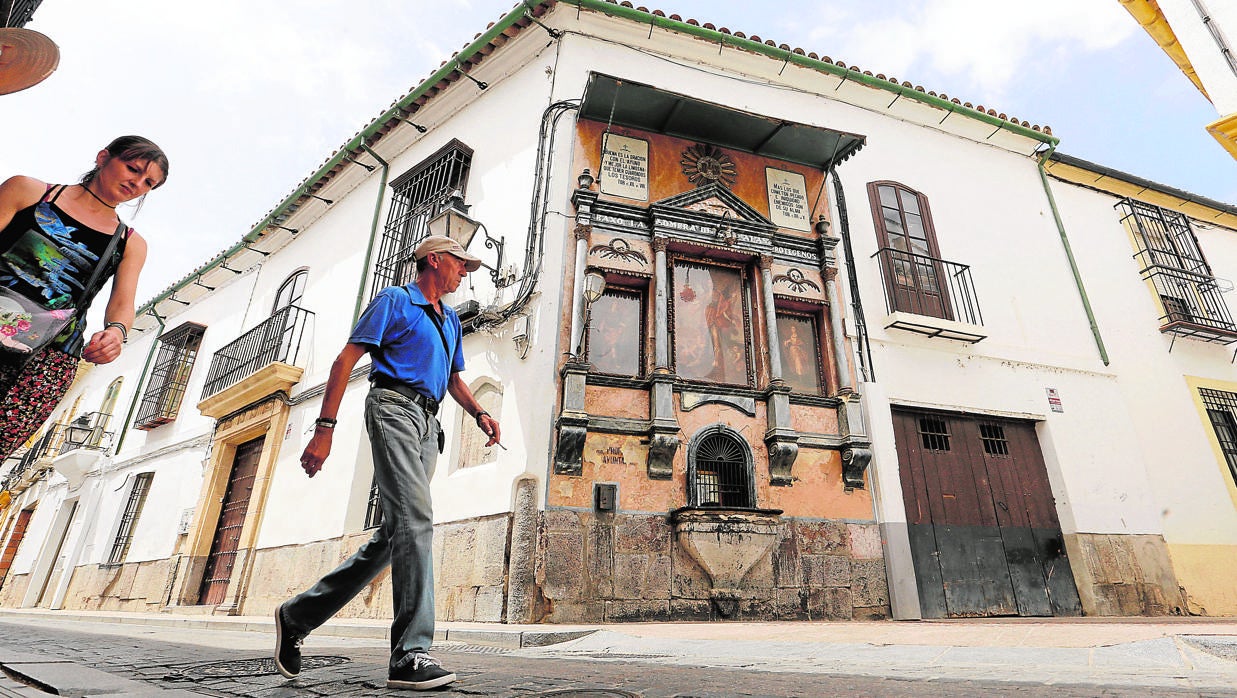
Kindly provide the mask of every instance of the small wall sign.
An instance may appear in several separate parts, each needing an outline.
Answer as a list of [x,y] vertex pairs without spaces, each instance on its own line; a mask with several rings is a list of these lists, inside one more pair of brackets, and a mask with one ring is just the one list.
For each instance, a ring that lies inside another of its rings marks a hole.
[[767,189],[771,222],[778,226],[803,231],[810,231],[808,203],[805,179],[802,174],[771,168],[766,168]]
[[600,186],[603,193],[647,202],[649,185],[649,145],[647,141],[608,133],[603,139],[600,173]]
[[1058,392],[1055,388],[1046,388],[1048,402],[1052,411],[1058,413],[1063,413],[1064,411],[1062,402]]

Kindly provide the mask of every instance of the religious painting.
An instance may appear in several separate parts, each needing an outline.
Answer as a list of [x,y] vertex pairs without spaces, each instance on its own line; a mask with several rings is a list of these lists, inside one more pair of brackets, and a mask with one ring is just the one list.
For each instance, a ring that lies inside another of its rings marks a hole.
[[643,348],[644,342],[642,294],[637,291],[609,289],[592,305],[586,348],[588,360],[594,371],[609,374],[638,377],[643,374]]
[[674,286],[673,293],[675,370],[679,377],[690,380],[702,380],[719,383],[751,385],[748,329],[746,321],[746,292],[742,271],[736,268],[677,261],[674,265]]
[[781,358],[783,379],[796,393],[820,394],[822,366],[816,317],[811,315],[787,314],[779,312],[776,318],[778,335],[781,345]]

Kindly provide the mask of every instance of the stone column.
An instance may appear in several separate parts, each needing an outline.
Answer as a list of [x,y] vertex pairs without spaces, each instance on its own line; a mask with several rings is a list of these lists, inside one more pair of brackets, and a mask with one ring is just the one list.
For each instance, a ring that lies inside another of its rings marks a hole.
[[570,343],[568,350],[574,360],[582,360],[577,354],[582,349],[584,338],[583,334],[586,330],[584,323],[584,302],[583,298],[584,278],[587,264],[588,244],[591,233],[591,226],[577,223],[574,232],[576,243],[574,277],[571,291],[572,295],[572,303]]
[[854,392],[854,381],[848,358],[848,345],[841,308],[841,299],[837,285],[837,269],[833,267],[827,267],[823,270],[830,321],[832,348],[834,356],[838,383],[837,392],[841,394]]
[[762,255],[759,261],[760,275],[763,295],[765,299],[765,318],[771,383],[780,383],[783,379],[780,342],[778,334],[776,319],[776,311],[771,271],[773,258],[767,255]]
[[680,444],[679,429],[675,415],[673,401],[674,376],[669,365],[669,334],[668,323],[670,288],[667,260],[667,237],[654,236],[652,243],[655,255],[654,287],[655,324],[655,365],[651,383],[650,409],[651,424],[649,454],[647,474],[652,479],[670,479],[673,471],[673,458]]
[[537,478],[526,474],[516,482],[515,486],[508,574],[509,578],[506,622],[514,624],[536,622],[539,613],[537,601],[538,597],[535,576],[539,514],[537,507]]
[[785,486],[793,484],[792,468],[797,456],[798,433],[791,426],[789,395],[790,389],[783,381],[780,346],[776,323],[776,310],[774,301],[771,269],[774,259],[766,254],[759,259],[762,289],[765,300],[766,342],[770,359],[770,382],[766,389],[767,429],[764,438],[768,451],[771,485]]
[[655,373],[669,373],[669,366],[668,306],[669,300],[669,286],[667,258],[667,239],[663,237],[654,237],[652,241],[655,257],[654,269],[655,305]]
[[582,454],[587,433],[588,416],[584,401],[588,367],[579,353],[583,343],[585,328],[583,313],[583,290],[585,269],[587,262],[587,246],[592,226],[578,223],[575,229],[576,247],[574,278],[572,289],[572,312],[570,336],[569,358],[561,373],[562,383],[562,410],[556,422],[558,432],[554,468],[555,474],[578,475],[582,472]]
[[872,458],[871,442],[865,428],[860,397],[855,388],[855,377],[852,371],[850,339],[846,336],[842,313],[843,297],[839,285],[836,249],[842,239],[828,235],[828,223],[823,219],[817,223],[821,253],[821,272],[824,279],[832,332],[832,349],[837,369],[838,384],[836,394],[843,402],[838,409],[839,434],[842,442],[841,452],[843,485],[846,490],[864,487],[864,474]]

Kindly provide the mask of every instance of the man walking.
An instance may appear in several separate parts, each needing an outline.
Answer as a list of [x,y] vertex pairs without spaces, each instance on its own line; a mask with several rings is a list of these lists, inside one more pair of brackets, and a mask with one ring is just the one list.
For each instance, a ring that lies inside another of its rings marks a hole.
[[443,434],[435,415],[446,392],[473,417],[492,445],[500,441],[500,424],[482,409],[459,374],[464,368],[461,322],[452,308],[439,302],[443,295],[456,291],[465,275],[479,268],[482,262],[449,237],[429,236],[415,250],[417,277],[413,284],[385,288],[371,301],[331,369],[315,431],[300,460],[309,478],[318,473],[330,452],[337,413],[353,367],[365,352],[372,356],[371,389],[366,398],[365,416],[383,515],[382,525],[355,554],[308,589],[276,609],[276,665],[282,676],[294,678],[301,669],[300,645],[304,636],[327,621],[390,564],[394,611],[387,688],[426,690],[451,683],[457,678],[428,654],[434,634],[434,583],[432,563],[433,518],[429,487],[437,457],[443,446]]

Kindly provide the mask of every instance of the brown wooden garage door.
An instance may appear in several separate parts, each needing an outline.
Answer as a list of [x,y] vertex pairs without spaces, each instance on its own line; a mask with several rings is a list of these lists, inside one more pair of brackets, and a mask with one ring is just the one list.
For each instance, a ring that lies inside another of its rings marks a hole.
[[897,410],[893,411],[901,480],[923,617],[1024,616],[1080,615],[1081,607],[1066,552],[1050,484],[1032,423],[951,413]]

